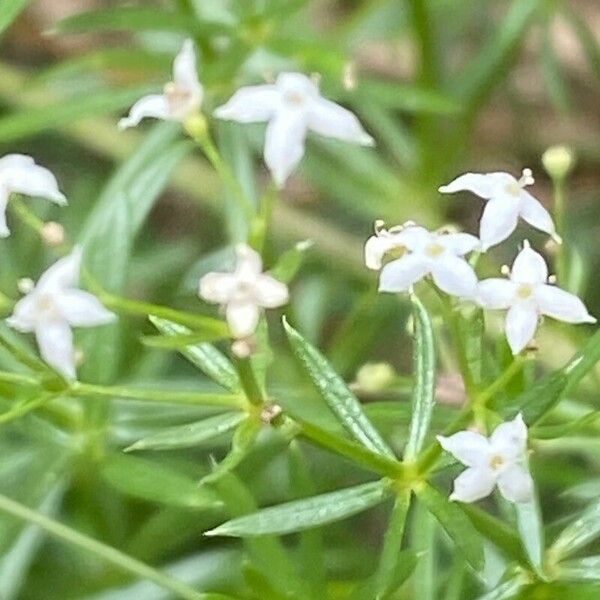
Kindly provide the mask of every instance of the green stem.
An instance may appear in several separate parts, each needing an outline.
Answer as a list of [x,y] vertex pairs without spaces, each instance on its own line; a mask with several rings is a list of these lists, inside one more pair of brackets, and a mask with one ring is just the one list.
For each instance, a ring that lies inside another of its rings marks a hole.
[[26,375],[1,371],[0,372],[0,382],[5,383],[11,383],[34,386],[38,386],[42,383],[37,379]]
[[259,406],[263,405],[267,400],[261,387],[256,377],[250,358],[237,358],[236,364],[241,384],[247,399],[252,405]]
[[[566,182],[565,178],[552,178],[554,189],[554,205],[553,210],[556,229],[562,237],[565,235],[565,215],[566,193]],[[565,286],[568,285],[568,266],[567,255],[563,237],[563,243],[557,244],[556,257],[556,276],[561,285]]]
[[152,581],[164,589],[173,593],[179,598],[186,600],[206,600],[206,595],[198,592],[186,584],[180,582],[140,561],[129,556],[118,550],[80,533],[13,500],[0,494],[0,510],[17,518],[38,526],[49,534],[74,546],[101,558],[122,570],[140,578]]
[[49,401],[57,397],[57,394],[44,394],[31,401],[21,403],[4,413],[0,414],[0,424],[4,424],[8,422],[21,417],[33,411]]
[[272,216],[275,203],[278,194],[276,186],[271,183],[264,193],[260,201],[260,211],[258,217],[253,222],[253,226],[250,235],[250,244],[258,253],[263,254],[267,235]]

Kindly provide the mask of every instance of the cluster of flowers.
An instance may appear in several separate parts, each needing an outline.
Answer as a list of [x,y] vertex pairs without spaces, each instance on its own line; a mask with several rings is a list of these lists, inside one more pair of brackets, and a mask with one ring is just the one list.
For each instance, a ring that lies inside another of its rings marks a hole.
[[[551,284],[545,260],[526,243],[516,258],[507,279],[479,280],[465,256],[473,251],[484,252],[507,238],[515,230],[519,217],[560,242],[550,215],[524,188],[533,183],[531,171],[525,170],[519,180],[506,173],[475,174],[470,172],[439,189],[443,194],[469,190],[487,201],[481,221],[479,238],[465,233],[433,232],[412,223],[386,229],[380,221],[365,247],[366,267],[380,271],[379,291],[406,292],[418,281],[429,275],[441,291],[490,309],[507,309],[506,336],[514,354],[521,352],[532,340],[541,314],[572,323],[595,322],[579,298]],[[226,104],[216,109],[215,117],[246,123],[267,121],[264,158],[276,184],[281,187],[303,157],[307,131],[361,145],[373,145],[373,140],[352,112],[322,97],[315,82],[301,73],[281,73],[274,83],[240,88]],[[81,249],[77,248],[68,256],[58,261],[43,274],[36,286],[30,285],[6,322],[19,331],[35,333],[42,358],[69,379],[77,376],[71,326],[94,326],[111,322],[116,318],[93,294],[76,289],[81,263]],[[488,439],[476,432],[462,431],[450,437],[438,437],[440,445],[468,467],[455,481],[451,498],[469,503],[489,495],[496,484],[510,502],[530,501],[534,487],[527,466],[527,428],[520,414],[513,420],[498,426]],[[199,297],[223,307],[232,337],[245,340],[255,332],[262,308],[275,308],[288,303],[288,286],[264,272],[260,255],[245,244],[236,247],[237,263],[233,273],[209,273],[200,280]],[[184,122],[199,114],[205,92],[198,78],[194,45],[188,39],[174,61],[173,80],[165,86],[163,94],[146,96],[134,104],[129,115],[118,123],[121,129],[136,125],[145,117]],[[67,203],[51,173],[23,155],[9,155],[0,160],[0,235],[8,236],[4,213],[11,192],[45,197],[59,204]]]

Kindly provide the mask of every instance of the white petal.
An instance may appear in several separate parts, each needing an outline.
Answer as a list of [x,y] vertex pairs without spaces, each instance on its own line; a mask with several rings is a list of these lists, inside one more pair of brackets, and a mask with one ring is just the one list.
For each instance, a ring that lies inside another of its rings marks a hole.
[[267,127],[264,154],[265,161],[277,186],[282,188],[291,173],[303,157],[305,149],[306,125],[306,113],[301,110],[285,110],[278,111]]
[[448,234],[440,236],[440,240],[446,248],[456,255],[463,256],[468,253],[480,249],[481,243],[477,237],[466,233],[458,233],[454,234]]
[[80,326],[89,327],[102,325],[116,321],[116,315],[103,306],[97,297],[85,291],[74,289],[72,290],[67,290],[54,296],[54,300],[65,320],[72,326]]
[[320,96],[318,87],[312,79],[301,73],[287,72],[282,72],[277,77],[275,85],[282,95],[290,97],[294,100],[301,99],[314,99]]
[[495,278],[491,278],[479,282],[477,287],[476,298],[479,304],[484,307],[490,309],[506,309],[510,307],[515,296],[516,290],[516,285],[511,281],[507,279]]
[[57,261],[42,274],[36,286],[36,292],[41,293],[52,292],[63,289],[76,286],[78,282],[82,257],[82,249],[76,245],[71,254]]
[[475,294],[477,287],[477,277],[472,267],[462,258],[448,254],[434,261],[431,273],[435,283],[440,289],[449,294],[465,298],[472,298]]
[[244,338],[249,336],[254,333],[258,324],[260,313],[259,308],[253,302],[230,302],[226,308],[226,318],[232,334],[236,338]]
[[14,329],[23,332],[31,332],[34,330],[37,320],[38,315],[36,298],[37,299],[35,292],[32,292],[22,298],[16,303],[11,316],[6,319],[7,324]]
[[509,345],[512,351],[515,355],[522,351],[533,338],[538,324],[538,315],[533,304],[521,302],[512,306],[507,312],[505,326],[506,334]]
[[555,319],[571,323],[595,323],[596,319],[589,314],[583,302],[575,295],[554,286],[545,284],[537,287],[535,293],[539,310],[544,314]]
[[525,467],[516,464],[500,472],[498,479],[498,488],[505,499],[511,502],[523,503],[532,501],[534,494],[534,484],[531,476],[529,472]]
[[4,238],[10,236],[10,231],[7,224],[6,215],[7,206],[9,198],[9,193],[7,189],[3,187],[0,187],[0,238]]
[[171,120],[172,118],[169,104],[166,96],[162,95],[152,94],[144,97],[137,101],[131,108],[128,117],[121,119],[118,124],[119,128],[122,129],[137,126],[142,119],[150,117],[165,120]]
[[49,170],[30,161],[28,157],[19,157],[18,159],[13,155],[11,158],[12,166],[3,167],[0,173],[0,184],[10,192],[20,193],[25,195],[46,198],[60,205],[65,205],[67,202],[65,196],[60,192],[56,178]]
[[480,467],[472,467],[467,469],[454,480],[454,487],[453,492],[450,497],[450,500],[455,500],[468,503],[477,501],[490,495],[496,483],[496,475],[490,468]]
[[186,39],[179,53],[174,60],[173,69],[173,79],[175,84],[183,89],[187,90],[199,98],[201,104],[203,93],[203,89],[198,78],[195,48],[194,42],[190,39]]
[[363,145],[374,145],[374,140],[364,129],[358,119],[352,112],[337,104],[321,97],[311,102],[309,111],[308,122],[309,129],[322,136],[335,138],[348,142]]
[[227,304],[237,286],[238,279],[233,273],[222,273],[212,272],[205,275],[200,279],[199,286],[199,296],[207,302],[218,304]]
[[482,435],[478,433],[470,431],[461,431],[448,437],[440,436],[436,437],[443,449],[452,454],[458,460],[465,465],[471,467],[487,465],[490,454],[490,445],[488,439]]
[[461,191],[469,191],[484,199],[490,199],[497,195],[499,190],[499,186],[505,185],[511,182],[517,182],[510,174],[500,172],[487,174],[471,173],[467,173],[460,176],[448,184],[439,188],[440,193],[455,193]]
[[501,424],[497,426],[490,437],[490,442],[493,452],[512,461],[525,458],[527,446],[528,429],[520,412],[513,420]]
[[530,194],[522,189],[520,196],[521,207],[520,212],[521,217],[532,226],[551,235],[555,235],[555,228],[553,220],[549,212],[545,209],[541,203]]
[[385,235],[374,235],[369,238],[365,244],[364,253],[366,267],[375,271],[381,269],[384,256],[390,251],[395,248],[403,248],[402,234],[387,234]]
[[49,320],[38,324],[35,331],[37,341],[41,356],[44,360],[67,378],[73,380],[76,376],[72,332],[68,322],[61,320]]
[[236,247],[236,264],[235,273],[238,278],[243,279],[247,281],[256,279],[262,272],[262,259],[259,253],[246,244],[238,244]]
[[287,285],[268,275],[262,274],[257,278],[255,286],[254,295],[259,305],[265,308],[275,308],[283,305],[287,303],[289,299],[289,295]]
[[215,117],[226,120],[231,120],[243,123],[250,123],[267,121],[274,117],[276,111],[280,103],[280,93],[274,85],[259,85],[243,87],[236,92],[227,103],[217,108],[214,112]]
[[379,285],[379,292],[402,292],[406,291],[429,272],[429,263],[424,258],[417,254],[409,254],[386,264],[381,271]]
[[34,165],[35,163],[34,159],[30,156],[21,154],[10,154],[5,156],[0,159],[0,179],[6,171],[10,171],[12,169],[24,169]]
[[527,245],[519,252],[519,253],[512,265],[510,277],[513,282],[518,283],[524,283],[534,285],[545,283],[548,278],[548,270],[546,262],[542,256]]
[[508,238],[516,228],[519,214],[519,202],[517,198],[509,198],[504,196],[500,198],[489,200],[484,209],[480,223],[480,236],[483,252],[491,247],[498,244]]
[[408,226],[399,233],[402,237],[404,245],[413,252],[418,253],[424,252],[427,246],[438,241],[438,236],[432,233],[425,228],[420,226]]

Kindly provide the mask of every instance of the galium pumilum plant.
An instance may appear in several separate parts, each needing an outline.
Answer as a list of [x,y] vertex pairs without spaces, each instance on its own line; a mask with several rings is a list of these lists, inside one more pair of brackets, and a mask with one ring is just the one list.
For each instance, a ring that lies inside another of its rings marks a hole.
[[[600,535],[599,504],[593,503],[576,519],[562,524],[547,546],[536,484],[529,465],[531,444],[562,431],[588,427],[596,414],[576,420],[553,409],[599,361],[600,341],[596,333],[566,366],[540,378],[530,378],[537,350],[534,337],[543,316],[569,323],[596,323],[580,299],[549,274],[546,259],[523,238],[511,267],[502,268],[503,278],[480,279],[480,263],[513,233],[519,219],[546,234],[565,271],[569,266],[560,247],[564,206],[558,205],[556,220],[525,187],[534,184],[531,170],[525,169],[520,180],[507,173],[468,173],[439,188],[441,193],[471,192],[486,201],[477,236],[445,228],[433,231],[411,222],[389,227],[379,220],[364,247],[365,269],[379,271],[378,290],[410,305],[413,364],[407,433],[400,443],[377,426],[359,397],[362,388],[347,384],[320,350],[285,315],[277,335],[285,334],[298,365],[320,395],[319,414],[308,417],[302,409],[302,394],[288,400],[266,383],[273,356],[265,312],[285,308],[293,294],[293,280],[310,245],[299,243],[270,264],[267,251],[273,203],[285,201],[285,183],[304,156],[307,134],[335,138],[345,143],[372,146],[375,142],[352,112],[322,97],[316,80],[299,73],[281,72],[272,83],[243,87],[210,115],[203,111],[205,92],[198,74],[193,41],[186,40],[173,65],[173,78],[161,93],[142,97],[119,124],[121,128],[136,126],[145,117],[180,122],[182,132],[198,144],[247,218],[247,240],[236,247],[235,265],[206,273],[197,281],[200,300],[221,306],[223,319],[121,297],[105,290],[94,275],[92,250],[85,243],[71,244],[58,224],[41,222],[18,197],[15,203],[13,237],[23,228],[32,228],[44,243],[57,251],[57,261],[34,282],[21,280],[22,299],[3,298],[9,327],[25,334],[34,332],[39,355],[4,330],[0,342],[21,368],[0,374],[0,381],[31,393],[0,418],[0,423],[40,414],[55,421],[81,403],[121,400],[214,407],[214,415],[153,433],[113,452],[99,436],[79,439],[83,456],[111,455],[105,477],[116,487],[159,502],[168,498],[203,515],[205,536],[243,538],[245,547],[244,585],[228,593],[196,591],[192,586],[1,495],[0,509],[139,578],[151,580],[177,597],[216,600],[230,598],[336,598],[369,599],[400,598],[427,559],[408,530],[426,531],[432,518],[440,525],[461,578],[469,579],[472,597],[503,599],[552,583],[599,579],[597,557],[571,558]],[[218,393],[106,385],[77,378],[77,365],[92,360],[74,344],[72,327],[109,327],[121,314],[147,317],[158,333],[142,340],[149,346],[179,352],[222,389]],[[322,448],[367,474],[359,484],[261,507],[237,472],[263,448],[265,431],[273,434],[268,450],[286,456],[291,489],[312,490],[319,463],[309,464],[308,446]],[[374,569],[364,580],[342,588],[329,582],[326,566],[320,565],[318,527],[354,516],[382,504],[392,508]],[[257,205],[250,199],[211,137],[212,117],[242,123],[267,122],[263,157],[272,177]],[[30,158],[15,154],[0,159],[0,179],[6,206],[12,193],[43,197],[66,204],[54,177]],[[231,437],[230,449],[198,482],[134,454],[186,450],[217,441],[223,434]],[[465,390],[465,401],[440,425],[435,416],[446,407],[436,404],[436,380],[441,349],[440,321],[450,332]],[[504,327],[511,358],[502,364],[484,353],[486,314],[506,310]],[[571,156],[556,150],[543,160],[562,197]],[[384,369],[381,383],[372,371],[369,391],[385,395],[390,373]],[[298,556],[314,551],[312,572],[302,571]],[[278,536],[300,533],[298,547],[283,544]],[[76,419],[68,423],[72,435],[78,434]]]

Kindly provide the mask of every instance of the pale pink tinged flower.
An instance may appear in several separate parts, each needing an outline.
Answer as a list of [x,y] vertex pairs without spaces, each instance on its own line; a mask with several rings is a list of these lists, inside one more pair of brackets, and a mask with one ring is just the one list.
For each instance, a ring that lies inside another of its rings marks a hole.
[[107,324],[116,320],[116,315],[105,308],[96,297],[88,292],[77,289],[82,255],[81,249],[76,247],[70,255],[58,261],[42,274],[36,285],[16,304],[12,315],[6,319],[8,325],[18,331],[35,333],[38,346],[43,359],[67,378],[72,379],[76,378],[75,357],[71,327],[91,327]]
[[274,308],[287,304],[289,297],[287,285],[262,272],[262,261],[260,255],[248,246],[241,244],[236,247],[237,260],[235,270],[231,273],[211,272],[201,278],[199,286],[199,296],[208,302],[218,304],[224,307],[226,318],[233,337],[240,339],[248,337],[254,333],[258,324],[261,308]]
[[480,305],[489,309],[507,310],[505,329],[508,342],[514,355],[520,353],[534,337],[540,317],[544,315],[559,320],[571,323],[595,323],[596,319],[590,315],[582,301],[577,296],[548,283],[548,270],[544,259],[525,242],[524,247],[515,259],[508,279],[496,278],[487,279],[479,282],[477,292],[477,300]]
[[35,164],[34,159],[28,156],[19,154],[9,154],[0,159],[0,237],[6,237],[11,234],[6,221],[6,211],[8,202],[12,193],[17,193],[29,196],[45,198],[59,205],[66,205],[67,201],[64,195],[60,192],[56,178],[48,169]]
[[198,78],[197,72],[195,48],[192,40],[186,39],[173,64],[173,80],[164,86],[163,94],[153,94],[143,97],[134,104],[130,110],[128,117],[121,119],[118,124],[120,129],[137,126],[143,118],[155,118],[163,120],[183,122],[189,117],[200,110],[204,95],[204,90]]
[[364,129],[355,115],[341,106],[322,97],[316,84],[309,78],[302,74],[294,73],[281,73],[274,84],[241,87],[227,103],[216,109],[214,113],[217,118],[245,123],[268,122],[265,141],[264,158],[276,184],[281,188],[291,173],[299,163],[304,155],[306,138],[308,131],[327,137],[335,138],[347,142],[363,145],[374,145],[374,140]]
[[533,481],[527,467],[527,428],[520,413],[516,418],[497,427],[489,438],[471,431],[462,431],[448,437],[438,436],[438,440],[443,449],[450,453],[468,468],[455,479],[453,492],[449,499],[464,502],[474,502],[490,495],[496,485],[502,495],[510,502],[528,502],[532,500],[534,488]]
[[439,188],[440,193],[453,193],[461,191],[470,191],[487,201],[480,223],[480,236],[483,251],[507,239],[516,228],[519,217],[534,227],[552,236],[556,241],[560,242],[551,216],[538,200],[525,190],[525,187],[533,184],[534,180],[530,169],[524,169],[521,178],[518,180],[508,173],[498,172],[485,174],[467,173],[460,176],[449,184]]
[[[365,258],[368,268],[381,269],[379,291],[386,292],[405,292],[425,276],[431,275],[435,284],[446,293],[464,298],[472,298],[476,290],[477,278],[475,272],[464,257],[468,253],[478,249],[481,244],[476,237],[463,233],[443,233],[431,232],[420,226],[411,225],[402,229],[380,230],[365,243]],[[401,253],[400,257],[388,262],[381,268],[384,256]]]

